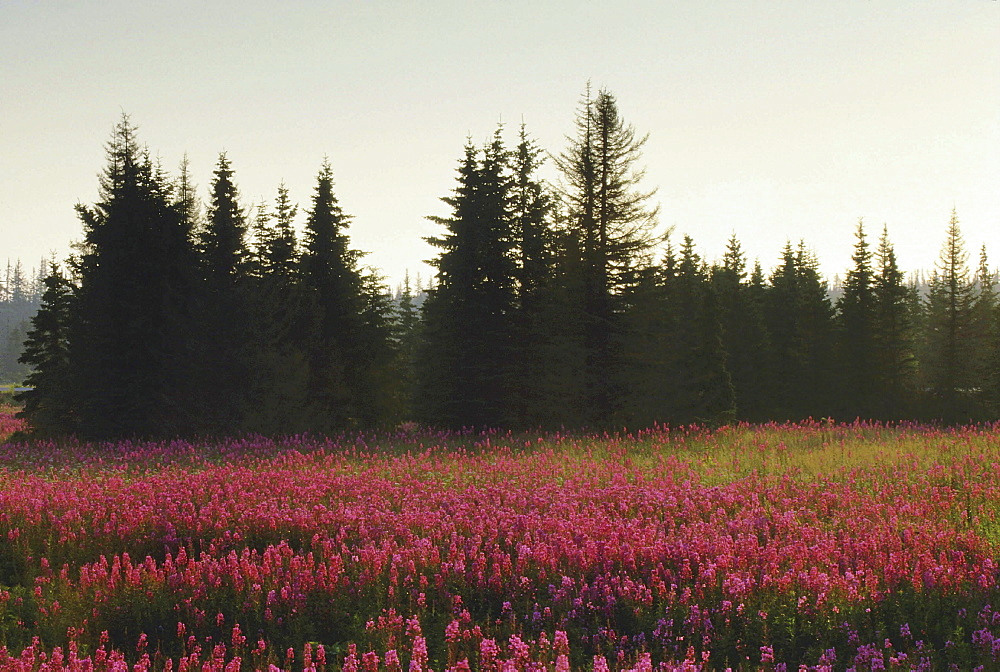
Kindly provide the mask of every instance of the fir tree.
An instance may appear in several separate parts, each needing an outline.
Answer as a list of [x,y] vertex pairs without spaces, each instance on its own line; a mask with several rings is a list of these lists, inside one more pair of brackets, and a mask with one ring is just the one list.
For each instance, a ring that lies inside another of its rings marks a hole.
[[359,252],[350,248],[346,232],[351,220],[343,211],[333,192],[333,175],[329,161],[325,159],[318,174],[311,209],[307,214],[305,244],[301,260],[302,283],[306,291],[304,310],[315,319],[315,331],[307,343],[310,371],[309,398],[315,407],[317,429],[330,429],[356,425],[369,416],[368,409],[361,408],[360,390],[365,384],[366,371],[360,351],[370,345],[361,341],[361,315],[364,305],[361,274],[358,269]]
[[911,307],[911,291],[905,286],[903,274],[898,267],[894,250],[889,240],[887,228],[883,229],[875,255],[874,293],[875,297],[875,320],[874,333],[876,350],[875,365],[875,375],[880,403],[876,413],[887,419],[900,419],[905,417],[912,405],[916,364],[914,349],[914,320]]
[[973,366],[973,387],[982,392],[990,388],[993,375],[993,355],[992,350],[997,340],[997,309],[998,305],[995,274],[989,265],[986,247],[983,245],[980,251],[979,260],[973,284],[975,288],[971,311],[971,330]]
[[653,232],[657,211],[647,205],[652,193],[638,189],[644,173],[636,167],[647,137],[637,137],[634,128],[621,118],[615,96],[603,89],[592,99],[588,88],[576,120],[576,137],[570,139],[569,148],[554,161],[565,179],[562,195],[568,207],[569,225],[575,231],[581,247],[583,291],[580,302],[586,357],[585,406],[594,425],[607,425],[617,412],[621,396],[620,386],[621,366],[620,352],[624,290],[637,279],[637,270],[651,264],[650,256],[657,239]]
[[555,351],[558,347],[553,331],[553,283],[555,272],[555,232],[552,225],[553,203],[538,175],[543,159],[543,153],[521,124],[518,145],[510,156],[512,176],[508,199],[512,253],[515,257],[516,301],[511,322],[513,366],[509,376],[510,396],[508,423],[517,426],[539,426],[551,421],[548,408],[554,391],[554,363],[559,360]]
[[515,283],[516,269],[509,203],[511,185],[509,158],[498,128],[490,142],[480,152],[468,142],[458,172],[458,184],[453,196],[441,199],[453,209],[451,217],[429,217],[446,228],[445,235],[426,239],[442,251],[431,263],[438,269],[437,282],[424,305],[424,317],[428,327],[424,333],[425,350],[421,391],[421,416],[431,422],[452,426],[496,427],[505,424],[509,417],[512,340],[512,318],[516,303]]
[[759,294],[763,294],[763,276],[758,262],[754,269],[758,284],[756,294],[747,271],[747,260],[740,243],[734,233],[729,240],[720,265],[713,267],[711,275],[711,285],[717,301],[724,350],[727,355],[726,366],[731,378],[738,417],[750,420],[762,420],[767,418],[765,391],[767,387],[767,375],[771,367],[768,357],[769,347]]
[[260,205],[254,223],[254,246],[251,265],[253,272],[247,283],[248,292],[244,292],[248,315],[246,320],[252,327],[253,338],[249,345],[248,360],[249,386],[247,392],[249,412],[242,423],[245,429],[266,435],[298,433],[311,428],[311,410],[308,398],[308,364],[305,343],[311,320],[303,311],[302,287],[298,281],[298,256],[293,221],[297,208],[290,201],[287,188],[282,184],[278,190],[273,213]]
[[970,278],[968,258],[958,221],[957,213],[953,210],[936,270],[931,279],[926,305],[925,341],[922,360],[925,381],[937,403],[936,407],[942,419],[952,422],[970,419],[976,413],[970,404],[971,391],[975,383],[973,362],[974,354],[974,341],[972,331],[972,312],[975,288]]
[[855,234],[856,242],[852,258],[854,265],[848,272],[843,285],[843,293],[837,305],[840,337],[841,369],[845,386],[843,401],[844,414],[848,417],[872,417],[877,400],[875,324],[876,312],[875,280],[872,265],[872,254],[865,235],[863,221],[859,220]]
[[31,328],[24,343],[24,349],[19,361],[32,369],[25,382],[29,389],[16,395],[16,400],[24,406],[16,415],[25,419],[38,435],[49,436],[71,434],[76,430],[75,404],[72,396],[75,388],[72,382],[74,374],[70,361],[69,331],[73,310],[74,287],[53,262],[50,273],[44,280],[45,289],[40,308],[31,321]]
[[128,117],[123,115],[107,148],[108,165],[100,179],[100,200],[94,207],[77,206],[85,231],[76,270],[79,278],[74,315],[69,328],[70,361],[76,383],[72,394],[79,430],[84,436],[104,438],[127,436],[171,435],[191,429],[192,402],[179,393],[190,384],[189,309],[195,289],[195,262],[190,235],[169,184],[140,147]]
[[224,434],[243,428],[245,415],[252,412],[248,399],[252,344],[249,317],[250,287],[247,280],[246,218],[241,207],[232,167],[225,153],[221,152],[211,185],[211,198],[204,227],[200,233],[199,247],[204,280],[204,291],[201,297],[196,377],[192,382],[203,398],[199,405],[202,410],[201,429],[209,433]]
[[789,242],[783,250],[781,265],[773,272],[766,296],[766,320],[770,337],[774,367],[770,392],[773,396],[772,417],[780,419],[801,419],[807,417],[822,417],[831,413],[834,391],[832,352],[833,312],[826,289],[819,275],[817,261],[801,242],[796,250]]
[[412,419],[416,402],[416,372],[418,352],[418,345],[420,341],[420,314],[408,270],[398,294],[398,303],[395,313],[395,325],[394,338],[399,355],[398,370],[402,415],[408,419]]

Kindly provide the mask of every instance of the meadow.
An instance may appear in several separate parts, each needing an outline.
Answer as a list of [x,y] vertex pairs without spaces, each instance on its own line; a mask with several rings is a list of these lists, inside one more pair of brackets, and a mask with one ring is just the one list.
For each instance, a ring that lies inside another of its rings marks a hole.
[[810,422],[791,425],[661,428],[625,435],[436,433],[410,428],[392,433],[333,437],[149,443],[1,442],[21,426],[7,406],[0,413],[0,670],[621,670],[938,670],[1000,669],[1000,602],[996,575],[1000,525],[1000,427],[935,428],[920,426]]

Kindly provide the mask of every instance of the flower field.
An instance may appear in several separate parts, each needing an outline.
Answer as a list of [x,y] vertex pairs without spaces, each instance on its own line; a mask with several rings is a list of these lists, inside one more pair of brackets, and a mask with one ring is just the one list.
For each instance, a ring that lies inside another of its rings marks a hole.
[[[1000,669],[1000,591],[997,586],[997,552],[1000,539],[1000,429],[985,427],[948,431],[922,427],[810,424],[649,431],[625,436],[398,433],[275,442],[251,438],[201,444],[3,443],[0,452],[0,670],[499,670],[902,669]],[[7,408],[0,416],[0,433],[18,429]]]

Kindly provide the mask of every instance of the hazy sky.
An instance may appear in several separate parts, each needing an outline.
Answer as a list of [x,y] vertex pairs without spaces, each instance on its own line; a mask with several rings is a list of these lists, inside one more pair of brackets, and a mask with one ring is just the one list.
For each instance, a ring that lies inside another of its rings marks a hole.
[[244,202],[272,201],[282,179],[305,211],[324,155],[330,158],[341,205],[356,218],[349,231],[354,247],[371,252],[366,260],[398,282],[406,269],[428,275],[422,261],[436,254],[421,238],[440,232],[425,216],[449,214],[440,197],[449,194],[467,136],[481,144],[503,120],[512,143],[521,119],[545,150],[561,152],[587,80],[616,94],[624,118],[650,137],[644,153],[647,188],[656,187],[662,225],[692,235],[702,256],[716,260],[733,232],[769,272],[786,240],[806,240],[830,276],[848,269],[856,221],[863,216],[873,239],[886,223],[904,269],[932,268],[952,209],[956,207],[973,261],[984,242],[995,266],[1000,264],[1000,2],[988,0],[829,0],[588,2],[563,0],[345,2],[0,0],[0,260],[19,257],[31,266],[53,251],[62,258],[82,232],[72,205],[94,202],[107,139],[124,110],[139,127],[140,140],[173,172],[185,152],[205,198],[219,151],[228,152]]

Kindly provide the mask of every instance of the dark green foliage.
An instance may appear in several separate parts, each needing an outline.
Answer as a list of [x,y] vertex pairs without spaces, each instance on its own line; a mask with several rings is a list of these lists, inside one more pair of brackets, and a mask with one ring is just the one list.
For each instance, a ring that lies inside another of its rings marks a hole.
[[646,205],[653,192],[638,190],[643,174],[636,166],[647,137],[637,137],[634,128],[621,118],[615,97],[603,89],[592,99],[589,86],[576,118],[576,135],[565,152],[555,159],[565,181],[562,193],[567,209],[567,226],[575,236],[581,252],[580,276],[582,289],[576,308],[582,328],[584,359],[583,411],[588,423],[594,426],[607,426],[621,412],[622,382],[618,374],[622,365],[622,337],[624,326],[625,290],[637,280],[640,270],[651,263],[650,255],[657,240],[652,231],[658,212]]
[[452,208],[452,216],[429,218],[447,229],[443,236],[426,239],[441,251],[433,263],[438,270],[438,284],[430,293],[423,307],[425,323],[421,386],[419,415],[427,421],[448,426],[495,427],[508,422],[513,348],[513,316],[516,305],[514,237],[509,207],[511,184],[509,157],[498,128],[491,141],[480,150],[468,142],[458,170],[458,185],[453,196],[441,199]]
[[45,435],[71,434],[76,429],[72,395],[73,388],[70,382],[73,378],[69,355],[69,329],[73,308],[74,288],[56,264],[52,264],[50,273],[44,280],[45,289],[40,308],[31,321],[31,328],[27,335],[20,361],[30,367],[32,371],[25,381],[30,390],[17,394],[15,399],[24,406],[18,414]]
[[329,432],[416,420],[447,427],[574,428],[610,429],[653,425],[820,417],[927,418],[958,422],[992,418],[1000,407],[1000,303],[984,247],[973,278],[954,212],[938,268],[928,286],[905,282],[885,230],[873,252],[859,221],[853,258],[835,309],[815,258],[803,244],[786,246],[768,277],[758,261],[750,266],[735,234],[716,264],[701,258],[690,235],[676,248],[654,232],[657,216],[637,166],[645,140],[623,121],[612,93],[587,89],[565,151],[553,159],[562,181],[555,190],[539,177],[545,154],[522,126],[514,149],[506,148],[500,127],[482,147],[467,143],[445,217],[430,217],[444,232],[427,240],[438,249],[435,283],[425,295],[406,280],[394,300],[377,270],[360,268],[362,253],[352,249],[346,232],[351,222],[334,195],[332,169],[326,160],[319,171],[301,242],[294,226],[298,210],[282,183],[272,210],[259,204],[251,221],[241,205],[229,159],[220,154],[204,213],[185,159],[171,181],[140,146],[127,116],[115,127],[96,205],[76,207],[85,232],[64,278],[53,266],[39,313],[27,328],[40,292],[17,264],[0,285],[0,316],[7,361],[25,345],[21,370],[6,364],[0,374],[16,383],[24,374],[35,390],[23,396],[24,414],[39,434],[108,438],[192,434]]
[[727,354],[726,364],[734,389],[734,401],[739,417],[753,421],[765,420],[768,415],[768,404],[764,392],[767,388],[768,373],[773,367],[768,334],[764,322],[762,310],[765,287],[759,263],[755,264],[752,275],[747,275],[746,259],[739,242],[733,234],[729,241],[721,264],[713,267],[711,273],[711,284],[716,298],[722,334],[723,349]]
[[211,187],[211,199],[204,228],[199,233],[199,248],[203,285],[198,296],[194,356],[195,367],[193,372],[194,396],[199,400],[197,426],[200,431],[221,435],[244,424],[243,415],[247,409],[250,371],[251,325],[249,321],[249,288],[246,281],[245,265],[248,253],[246,243],[247,222],[239,202],[238,190],[233,180],[234,174],[227,156],[223,152],[219,157]]
[[863,222],[859,221],[856,231],[856,242],[852,258],[854,265],[848,272],[843,285],[843,293],[837,304],[842,376],[846,391],[851,393],[843,395],[843,414],[849,417],[869,417],[872,413],[877,397],[878,387],[876,363],[876,301],[872,263],[873,259],[865,234]]
[[260,205],[253,224],[254,244],[250,254],[249,275],[244,281],[249,328],[253,335],[249,345],[247,404],[243,428],[267,435],[296,433],[310,427],[310,406],[307,395],[308,367],[303,336],[308,318],[303,315],[303,293],[298,274],[298,254],[296,237],[293,225],[298,206],[291,203],[287,188],[283,184],[279,186],[273,214]]
[[345,230],[350,222],[333,193],[332,168],[325,160],[319,173],[306,225],[305,247],[300,263],[302,285],[304,289],[302,326],[303,342],[309,367],[307,397],[313,408],[313,428],[320,431],[353,426],[369,426],[388,419],[398,407],[398,387],[385,369],[396,357],[391,339],[390,306],[385,288],[375,276],[365,276],[357,269],[361,253],[350,248]]
[[94,438],[170,434],[190,429],[192,408],[176,391],[189,383],[188,311],[195,288],[196,259],[181,209],[172,201],[171,187],[140,147],[128,118],[122,117],[107,148],[108,165],[101,177],[100,201],[92,207],[76,206],[84,228],[84,239],[75,269],[79,278],[75,312],[68,331],[74,403],[80,434]]
[[875,365],[877,385],[877,401],[873,409],[873,416],[889,419],[902,419],[912,413],[913,398],[915,391],[916,358],[914,352],[915,317],[913,308],[915,292],[905,286],[903,274],[898,267],[894,250],[889,240],[887,229],[884,228],[875,256],[876,270],[874,281],[875,306]]
[[416,371],[421,330],[420,313],[408,271],[399,292],[392,325],[393,337],[398,354],[396,375],[398,382],[398,391],[401,417],[412,419],[416,402]]
[[782,419],[799,419],[807,417],[822,417],[832,413],[833,389],[833,312],[826,289],[818,273],[816,260],[801,243],[795,250],[789,242],[784,249],[780,266],[773,272],[769,288],[765,295],[764,313],[772,347],[773,366],[768,393],[772,399],[771,416]]
[[957,213],[953,211],[936,271],[931,280],[929,293],[925,304],[926,316],[921,362],[923,379],[933,398],[933,410],[945,421],[967,421],[976,416],[973,397],[975,385],[975,357],[976,353],[973,318],[975,288],[969,276],[968,257],[958,223]]
[[518,426],[534,427],[551,424],[553,419],[553,403],[560,395],[556,371],[560,357],[556,351],[560,348],[554,316],[559,314],[555,296],[557,237],[553,224],[554,210],[552,197],[536,175],[543,162],[543,152],[530,137],[522,123],[518,143],[510,158],[511,182],[508,203],[508,214],[513,245],[516,301],[512,317],[512,369],[509,375],[508,423]]

